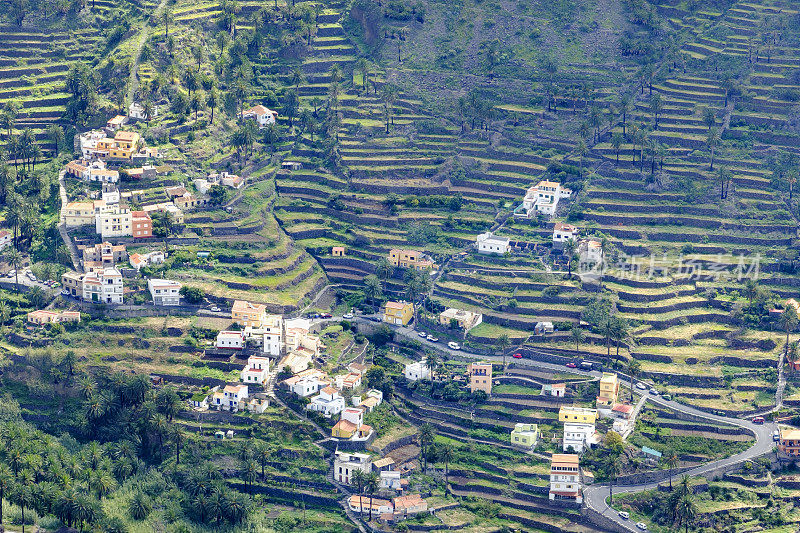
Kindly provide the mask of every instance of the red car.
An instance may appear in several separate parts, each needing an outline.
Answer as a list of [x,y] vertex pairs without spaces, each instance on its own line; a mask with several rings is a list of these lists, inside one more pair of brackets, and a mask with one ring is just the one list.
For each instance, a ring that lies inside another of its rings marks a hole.
[[332,318],[332,315],[329,313],[324,313],[320,314],[320,316],[321,318],[326,319]]
[[572,362],[567,362],[565,366],[569,368],[577,368],[577,366],[576,364]]
[[524,358],[523,357],[521,353],[520,353],[516,353],[511,357],[518,359]]
[[765,423],[765,419],[763,417],[759,416],[756,417],[752,419],[752,421],[755,424],[763,424]]

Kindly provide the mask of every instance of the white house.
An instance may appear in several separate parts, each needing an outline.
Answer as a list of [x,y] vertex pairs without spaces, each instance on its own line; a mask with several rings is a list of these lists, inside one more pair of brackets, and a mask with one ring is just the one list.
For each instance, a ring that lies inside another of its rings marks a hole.
[[216,347],[219,349],[234,349],[239,350],[243,348],[245,343],[245,337],[242,331],[220,331],[217,336],[216,343]]
[[378,517],[382,515],[393,514],[394,507],[391,501],[380,498],[371,498],[367,496],[352,494],[348,500],[348,505],[351,511],[358,514],[367,515],[371,513],[373,517]]
[[[139,120],[146,120],[147,118],[144,107],[144,105],[137,102],[132,102],[129,107],[128,117]],[[157,117],[159,111],[158,106],[154,104],[150,115],[150,119]]]
[[148,289],[153,299],[154,306],[179,306],[181,297],[180,290],[182,286],[180,282],[171,280],[150,278],[148,281]]
[[590,239],[580,241],[578,248],[578,252],[581,263],[596,264],[600,263],[603,257],[602,246],[599,241]]
[[143,255],[138,253],[130,254],[129,259],[130,265],[138,271],[145,266],[160,264],[164,263],[165,259],[165,255],[163,251],[153,251]]
[[116,268],[102,268],[84,275],[82,281],[82,297],[84,301],[96,303],[115,304],[123,304],[123,283],[121,273]]
[[546,180],[542,180],[535,186],[530,187],[525,196],[521,205],[515,209],[514,215],[523,218],[529,218],[539,213],[550,216],[555,214],[560,199],[571,197],[572,193],[570,189],[561,187],[559,183]]
[[294,376],[283,381],[283,384],[287,387],[289,391],[301,397],[306,397],[316,393],[323,388],[330,385],[330,381],[327,375],[323,372],[317,369],[307,369]]
[[345,400],[335,388],[328,386],[319,391],[318,395],[311,398],[311,402],[305,407],[309,410],[321,413],[324,417],[329,418],[343,412],[345,408]]
[[559,222],[555,222],[552,239],[553,241],[553,247],[556,249],[562,249],[564,245],[567,241],[572,240],[577,243],[579,239],[580,233],[579,229],[573,225]]
[[590,448],[599,442],[599,439],[594,424],[574,423],[564,423],[563,451],[567,452],[582,454],[585,448]]
[[427,364],[426,360],[422,360],[422,361],[411,363],[405,365],[404,374],[405,378],[410,381],[424,380],[431,379],[431,372]]
[[361,386],[362,378],[360,374],[349,372],[351,373],[339,375],[335,377],[335,383],[337,388],[341,390],[348,389],[355,389]]
[[486,254],[504,255],[510,251],[510,240],[507,238],[494,236],[491,232],[487,232],[478,235],[476,239],[476,246],[479,253]]
[[386,490],[401,490],[402,487],[400,482],[401,478],[401,473],[396,470],[384,470],[379,472],[379,488]]
[[249,109],[242,111],[241,118],[245,120],[250,119],[255,120],[259,128],[262,129],[266,127],[270,124],[274,124],[278,116],[277,112],[269,109],[262,105],[257,105]]
[[12,243],[13,238],[12,234],[8,231],[4,230],[0,230],[0,250],[4,249],[7,246]]
[[260,385],[264,384],[268,377],[270,359],[268,358],[254,355],[249,357],[246,365],[241,372],[241,380],[245,383],[255,383]]
[[549,500],[562,500],[574,502],[579,504],[582,503],[582,484],[581,471],[579,463],[580,459],[578,455],[570,454],[553,454],[551,460]]
[[95,216],[95,225],[96,233],[100,235],[105,240],[117,237],[127,237],[132,236],[132,215],[130,209],[115,204],[110,206],[104,206]]
[[372,461],[370,455],[361,453],[352,453],[336,451],[334,461],[334,477],[339,483],[350,484],[354,472],[359,470],[366,474],[370,474],[372,467]]
[[218,391],[212,395],[212,405],[218,409],[233,411],[238,410],[240,402],[248,397],[248,385],[237,384],[235,385],[226,385],[222,391]]

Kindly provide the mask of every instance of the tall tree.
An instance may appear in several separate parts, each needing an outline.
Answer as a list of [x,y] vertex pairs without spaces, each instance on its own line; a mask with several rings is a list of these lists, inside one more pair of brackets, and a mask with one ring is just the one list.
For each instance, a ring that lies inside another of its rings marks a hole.
[[583,331],[580,327],[579,322],[577,322],[570,328],[570,335],[571,339],[575,342],[576,346],[576,350],[575,351],[576,355],[579,354],[579,350],[580,344],[584,339],[585,335]]
[[721,138],[718,130],[712,127],[708,132],[706,140],[706,144],[710,151],[710,165],[709,170],[713,171],[714,167],[714,161],[715,149],[719,146],[721,142]]

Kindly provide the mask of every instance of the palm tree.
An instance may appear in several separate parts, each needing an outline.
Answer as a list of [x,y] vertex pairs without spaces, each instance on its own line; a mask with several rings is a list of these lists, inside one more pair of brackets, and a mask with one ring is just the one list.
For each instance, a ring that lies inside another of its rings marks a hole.
[[679,457],[677,453],[674,449],[670,448],[665,451],[663,460],[669,469],[669,485],[672,490],[672,481],[674,469],[678,467],[679,463]]
[[433,443],[435,432],[433,426],[428,423],[424,423],[420,428],[419,439],[423,461],[423,470],[427,473],[427,448]]
[[449,462],[453,459],[454,453],[453,446],[449,443],[445,443],[438,450],[440,458],[444,461],[445,465],[444,477],[445,481],[445,494],[449,493],[448,473],[449,471]]
[[613,455],[609,455],[604,465],[605,474],[609,477],[610,483],[609,487],[610,491],[609,496],[609,500],[613,503],[613,486],[619,473],[621,466],[620,462],[617,456]]
[[500,335],[496,340],[496,344],[500,351],[503,357],[503,367],[505,370],[506,364],[506,359],[507,355],[506,350],[511,344],[510,339],[508,335],[504,333],[504,334]]
[[[15,270],[15,290],[19,293],[19,283],[18,281],[19,269],[22,259],[22,254],[18,250],[14,248],[10,248],[5,254],[4,260],[13,266]],[[9,215],[10,215],[13,210],[9,210]]]
[[698,511],[697,506],[693,500],[691,493],[684,494],[678,501],[676,508],[676,514],[679,518],[679,521],[683,523],[686,533],[688,533],[689,526],[696,518]]
[[367,81],[369,65],[365,57],[361,57],[357,60],[354,72],[358,71],[362,73],[362,91],[366,89],[366,85]]
[[25,509],[31,507],[33,503],[33,496],[30,487],[26,485],[22,480],[16,484],[14,491],[12,493],[12,501],[21,508],[22,524],[22,533],[25,533]]
[[631,403],[633,403],[633,392],[635,385],[637,376],[638,376],[641,370],[641,362],[633,357],[630,357],[627,368],[628,373],[631,378],[631,382],[630,393]]
[[360,503],[359,508],[363,519],[364,510],[363,509],[363,495],[364,487],[366,480],[366,473],[360,469],[356,469],[353,473],[350,480],[350,484],[356,486],[356,494],[358,494],[360,499]]
[[165,39],[167,39],[169,35],[169,25],[173,20],[172,12],[169,7],[165,7],[162,13],[161,19],[165,26]]
[[261,469],[261,476],[262,480],[265,479],[265,467],[267,463],[271,460],[273,453],[271,449],[264,443],[260,443],[256,450],[256,460],[260,463]]
[[576,344],[576,352],[575,350],[576,356],[579,352],[580,343],[584,340],[585,336],[584,331],[580,327],[579,323],[576,322],[570,329],[570,334],[571,338]]
[[242,478],[245,482],[245,484],[248,488],[248,492],[252,492],[253,484],[257,478],[258,472],[258,467],[256,463],[252,460],[248,460],[244,462],[242,470]]
[[369,473],[365,476],[365,491],[369,493],[369,520],[371,523],[373,514],[373,510],[372,506],[374,493],[377,491],[379,484],[379,477],[378,473],[373,471]]
[[779,320],[780,326],[786,334],[784,356],[785,360],[788,360],[789,340],[790,333],[795,330],[798,324],[798,313],[796,312],[794,307],[787,305],[781,314]]
[[654,129],[657,130],[658,128],[658,119],[664,108],[664,104],[660,94],[656,93],[651,96],[649,104],[651,113],[653,114],[654,120]]
[[3,501],[7,496],[8,491],[11,489],[12,485],[13,475],[10,469],[4,464],[0,464],[0,524],[3,524]]
[[626,93],[620,95],[618,105],[619,112],[621,113],[622,117],[623,136],[627,136],[626,130],[627,116],[631,108],[632,99],[630,95]]
[[220,99],[219,94],[216,88],[213,86],[207,95],[206,104],[211,110],[210,123],[213,124],[215,107],[218,107]]
[[618,166],[619,162],[620,150],[622,145],[624,141],[623,135],[618,131],[612,134],[611,143],[612,146],[615,151],[616,157],[616,163]]
[[579,139],[576,149],[579,156],[579,176],[583,178],[583,171],[584,159],[589,151],[588,147],[583,139]]
[[715,150],[721,143],[721,139],[719,131],[716,128],[712,127],[709,131],[707,135],[706,143],[710,151],[710,165],[709,170],[713,171],[713,167]]
[[568,279],[571,279],[571,272],[572,260],[576,250],[577,246],[577,242],[572,237],[564,243],[563,248],[563,254],[567,257],[568,275]]

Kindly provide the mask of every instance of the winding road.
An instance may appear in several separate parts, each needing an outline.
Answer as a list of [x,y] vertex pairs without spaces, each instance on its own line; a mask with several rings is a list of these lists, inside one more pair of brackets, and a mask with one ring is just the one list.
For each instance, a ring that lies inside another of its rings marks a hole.
[[[755,435],[755,442],[750,448],[732,456],[702,464],[681,473],[690,476],[699,476],[724,470],[739,464],[771,453],[775,446],[772,436],[777,427],[775,423],[756,424],[749,420],[717,415],[674,401],[633,388],[635,392],[641,394],[645,400],[654,404],[697,419],[719,424],[726,424],[743,428]],[[584,489],[584,505],[614,522],[620,531],[638,531],[635,525],[629,520],[622,519],[614,509],[607,504],[607,499],[612,493],[612,488],[608,482],[589,486]],[[513,359],[514,364],[519,367],[527,367],[558,373],[570,373],[598,379],[603,375],[600,371],[586,371],[576,368],[568,368],[560,364],[550,363],[534,360],[532,355],[552,356],[545,351],[521,346],[511,351],[523,353],[523,359]],[[476,354],[461,350],[453,350],[444,345],[428,341],[411,328],[392,326],[396,333],[418,341],[426,347],[445,352],[454,357],[502,362],[503,357],[498,355],[489,356]],[[637,484],[613,486],[613,494],[640,492],[653,489],[669,478],[669,471],[664,471],[651,481]],[[632,387],[630,377],[617,372],[622,385]],[[367,319],[358,315],[354,320],[365,323]],[[780,405],[782,393],[775,396]]]

